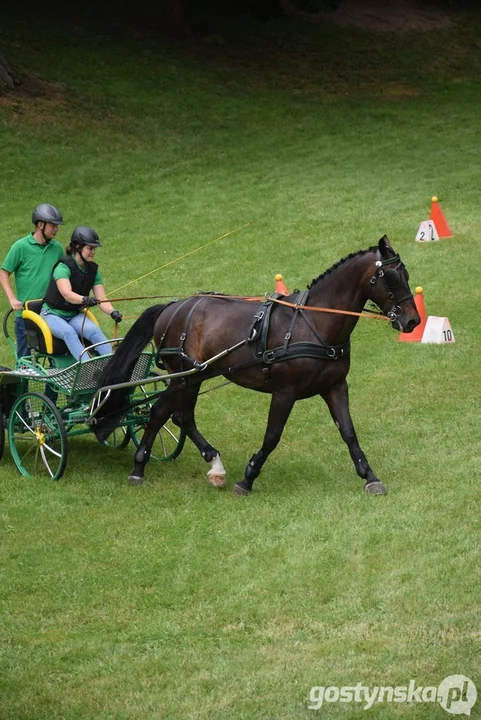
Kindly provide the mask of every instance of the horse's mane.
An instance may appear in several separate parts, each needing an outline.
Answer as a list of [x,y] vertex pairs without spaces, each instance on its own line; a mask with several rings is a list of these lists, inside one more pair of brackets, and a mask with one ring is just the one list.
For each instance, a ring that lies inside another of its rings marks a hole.
[[330,274],[345,262],[354,258],[376,250],[376,246],[371,246],[370,248],[351,253],[341,259],[335,263],[328,269],[312,280],[312,281],[307,287],[308,290],[312,288],[316,284]]
[[222,296],[229,297],[226,293],[214,291],[208,291],[200,290],[200,291],[196,293],[196,295],[215,296]]

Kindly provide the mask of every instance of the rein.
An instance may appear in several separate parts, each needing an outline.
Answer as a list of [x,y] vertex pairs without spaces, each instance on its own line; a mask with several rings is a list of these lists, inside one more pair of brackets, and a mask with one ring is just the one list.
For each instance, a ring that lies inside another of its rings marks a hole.
[[[228,377],[254,366],[264,365],[265,382],[271,381],[270,368],[273,363],[300,358],[312,358],[335,361],[349,354],[349,341],[343,345],[330,346],[325,343],[304,313],[308,311],[320,312],[393,322],[401,312],[400,303],[413,298],[411,294],[397,297],[395,291],[401,280],[400,272],[404,267],[399,255],[383,259],[379,249],[376,253],[375,269],[370,281],[371,286],[379,281],[385,285],[389,299],[394,303],[388,310],[375,311],[367,309],[360,312],[304,305],[308,300],[309,289],[292,295],[294,302],[279,298],[277,293],[272,294],[267,293],[262,297],[252,297],[214,293],[199,293],[178,300],[185,300],[180,304],[179,311],[187,300],[197,298],[188,314],[180,337],[181,347],[162,348],[165,331],[157,351],[156,365],[161,366],[162,356],[175,355],[179,356],[182,368],[184,361],[191,369],[170,375],[151,378],[144,382],[161,382],[168,385],[166,389],[156,392],[149,396],[149,404],[165,393],[171,393],[191,385],[201,385],[205,380],[220,376]],[[228,300],[254,301],[264,303],[255,315],[247,337],[203,362],[191,358],[184,352],[184,342],[191,316],[200,301],[207,297]],[[283,345],[267,351],[267,341],[270,310],[275,303],[294,309],[294,317],[285,336]],[[213,370],[209,366],[247,343],[253,343],[255,357],[247,361]],[[132,381],[99,389],[92,400],[90,424],[96,424],[95,415],[108,399],[111,391],[136,387],[139,383]],[[320,343],[304,342],[290,342],[295,321],[298,316],[302,317]],[[172,299],[167,295],[116,298],[114,302],[150,299]],[[124,405],[120,412],[145,404],[145,398]],[[176,378],[178,383],[170,385],[170,378]],[[228,380],[215,387],[230,384]],[[106,296],[98,302],[107,302]],[[115,414],[117,410],[105,415]],[[102,391],[107,391],[103,398]]]
[[[303,305],[299,305],[278,299],[274,298],[270,298],[273,302],[297,309],[312,311],[347,315],[352,316],[369,319],[390,321],[389,318],[376,311],[371,311],[367,310],[363,312],[348,311],[336,309],[324,308]],[[370,311],[373,314],[365,314]]]
[[[177,300],[188,299],[195,296],[204,297],[210,297],[220,299],[235,299],[247,301],[260,302],[266,299],[266,297],[274,302],[296,309],[300,309],[317,312],[321,312],[348,315],[367,319],[384,320],[390,321],[389,318],[376,311],[366,310],[362,312],[349,311],[330,308],[322,308],[297,304],[271,297],[267,294],[264,296],[251,296],[229,295],[210,293],[186,296]],[[119,302],[152,299],[170,299],[172,295],[158,295],[154,296],[142,296],[118,298],[114,298],[111,300],[100,300],[99,304],[103,302]]]

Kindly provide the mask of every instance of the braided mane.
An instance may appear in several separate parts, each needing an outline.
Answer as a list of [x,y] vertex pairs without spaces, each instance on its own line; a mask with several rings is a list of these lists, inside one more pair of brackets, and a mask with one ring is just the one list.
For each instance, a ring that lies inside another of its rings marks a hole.
[[376,251],[377,247],[372,245],[370,248],[352,253],[346,256],[335,263],[328,269],[322,273],[310,283],[307,287],[308,290],[312,288],[312,287],[347,261],[354,258],[365,254],[369,252]]

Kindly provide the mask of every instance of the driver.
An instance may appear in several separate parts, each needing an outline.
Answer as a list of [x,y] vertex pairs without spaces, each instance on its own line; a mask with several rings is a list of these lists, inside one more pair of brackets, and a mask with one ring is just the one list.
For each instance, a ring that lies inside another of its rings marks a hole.
[[[90,344],[102,343],[95,348],[100,355],[112,353],[111,345],[102,331],[94,322],[83,313],[82,309],[94,306],[106,295],[98,265],[93,260],[96,249],[101,246],[98,234],[92,227],[80,226],[73,231],[69,245],[66,249],[66,255],[55,265],[44,299],[41,314],[50,328],[52,335],[63,340],[74,358],[84,360],[88,359],[87,353],[82,353],[84,349],[80,336]],[[118,324],[122,319],[122,314],[108,301],[102,301],[100,308]],[[88,295],[93,290],[94,298]]]

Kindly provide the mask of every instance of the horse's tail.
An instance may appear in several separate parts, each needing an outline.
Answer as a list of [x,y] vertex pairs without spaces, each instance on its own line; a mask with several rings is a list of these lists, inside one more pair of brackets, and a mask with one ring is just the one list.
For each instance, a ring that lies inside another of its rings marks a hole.
[[[159,304],[146,309],[129,330],[99,377],[98,384],[99,388],[129,381],[138,358],[140,354],[152,337],[155,323],[162,312],[170,303],[165,304]],[[96,423],[93,427],[95,434],[100,441],[105,440],[108,436],[120,423],[128,408],[128,399],[131,389],[112,390],[106,402],[95,415]]]
[[111,359],[104,369],[99,379],[99,387],[125,382],[129,380],[133,369],[140,354],[152,337],[155,323],[158,317],[167,306],[166,304],[159,304],[146,309],[135,322],[119,345]]

